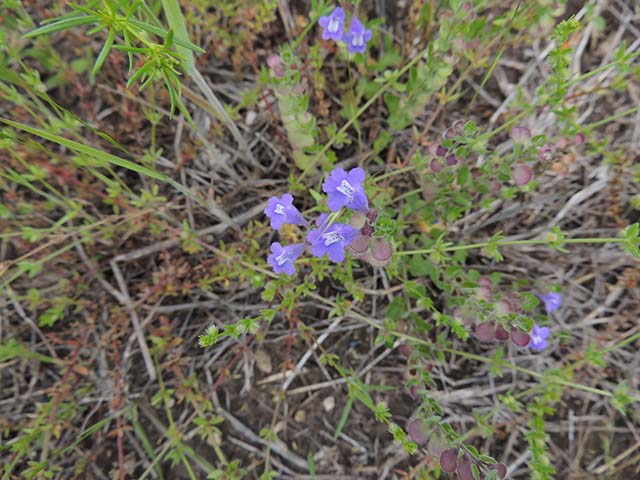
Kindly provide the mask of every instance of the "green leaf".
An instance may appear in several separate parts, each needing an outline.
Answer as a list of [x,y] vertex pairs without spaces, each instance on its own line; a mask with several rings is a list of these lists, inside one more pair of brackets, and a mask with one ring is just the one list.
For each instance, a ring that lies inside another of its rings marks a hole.
[[[148,176],[166,183],[170,185],[180,192],[205,208],[206,210],[211,211],[211,209],[204,200],[197,196],[190,190],[171,178],[157,171],[131,161],[116,156],[84,144],[79,143],[38,128],[33,127],[1,117],[0,121],[15,128],[40,137],[66,147],[73,151],[82,153],[90,157],[106,163],[122,167],[140,174]],[[233,224],[230,218],[224,213],[220,211],[216,211],[216,215],[225,223],[229,225]]]
[[349,415],[351,408],[353,404],[353,400],[351,397],[347,397],[347,402],[344,409],[341,417],[336,428],[334,435],[334,439],[338,439],[345,425]]
[[83,15],[60,20],[35,29],[25,34],[22,38],[28,39],[36,37],[36,36],[49,34],[54,32],[92,23],[97,21],[97,17],[85,16]]
[[61,318],[64,311],[64,307],[53,307],[48,309],[38,318],[38,322],[39,326],[44,327],[51,327]]
[[[182,13],[179,2],[176,0],[162,0],[162,6],[170,26],[170,30],[166,37],[167,43],[168,44],[172,41],[174,33],[177,39],[187,42],[189,37],[185,19]],[[193,67],[195,62],[193,54],[188,48],[179,45],[177,49],[181,56],[183,61],[185,70],[190,71]]]
[[101,50],[91,71],[91,75],[95,77],[97,73],[103,65],[113,45],[115,38],[115,30],[110,28],[108,36]]

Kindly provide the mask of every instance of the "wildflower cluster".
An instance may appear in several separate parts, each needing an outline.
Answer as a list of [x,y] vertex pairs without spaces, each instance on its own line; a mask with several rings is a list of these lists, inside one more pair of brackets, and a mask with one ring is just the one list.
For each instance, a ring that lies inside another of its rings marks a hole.
[[365,53],[367,42],[371,40],[372,36],[372,30],[366,29],[362,22],[355,16],[352,17],[349,30],[345,32],[344,28],[346,17],[345,9],[337,7],[328,15],[320,17],[318,24],[323,28],[322,40],[333,40],[337,42],[341,41],[345,43],[350,53]]
[[[483,479],[489,476],[490,471],[496,472],[491,478],[505,479],[507,473],[507,469],[505,465],[500,463],[487,463],[476,460],[467,455],[460,449],[451,448],[443,451],[440,456],[440,463],[443,471],[450,473],[457,472],[459,480],[468,480]],[[473,474],[474,466],[479,476]]]
[[[363,185],[366,175],[362,168],[354,168],[348,172],[341,168],[335,168],[323,182],[323,190],[327,195],[327,204],[332,214],[323,213],[311,223],[304,219],[303,215],[293,204],[293,196],[287,193],[281,197],[271,197],[264,212],[270,220],[271,227],[278,230],[286,223],[310,228],[305,236],[307,242],[283,246],[278,242],[272,243],[268,262],[277,274],[284,273],[292,276],[296,271],[294,263],[307,248],[313,256],[321,258],[326,255],[332,261],[338,263],[344,261],[347,247],[355,258],[360,258],[375,266],[384,266],[388,264],[393,253],[393,247],[383,238],[374,236],[376,220],[378,216],[377,210],[370,210],[369,203]],[[353,211],[349,224],[335,221],[343,208]]]
[[[536,351],[541,351],[547,348],[551,333],[549,327],[541,327],[530,320],[524,321],[523,310],[516,296],[506,296],[495,302],[494,314],[503,321],[488,320],[475,324],[475,335],[482,341],[490,341],[494,340],[505,341],[510,339],[514,345],[521,347],[528,347]],[[530,297],[537,297],[543,304],[547,314],[558,310],[562,304],[562,294],[555,292],[549,292],[544,294],[536,293],[529,294]],[[476,295],[480,302],[488,304],[493,301],[493,287],[491,279],[482,275],[478,280]]]

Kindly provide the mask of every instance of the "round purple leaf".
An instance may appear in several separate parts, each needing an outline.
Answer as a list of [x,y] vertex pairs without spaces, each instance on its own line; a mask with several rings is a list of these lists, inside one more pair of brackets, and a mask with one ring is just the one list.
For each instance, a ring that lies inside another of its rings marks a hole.
[[429,433],[425,424],[422,420],[418,419],[411,419],[407,425],[407,431],[411,439],[419,445],[424,445],[428,440],[428,435]]
[[498,326],[496,330],[495,335],[496,340],[502,341],[506,341],[509,337],[509,334],[506,329],[505,330],[502,326]]
[[520,347],[524,347],[528,345],[530,341],[530,337],[527,333],[520,331],[517,327],[512,327],[511,332],[511,340],[515,345]]
[[471,467],[471,463],[466,457],[461,461],[459,462],[457,472],[460,480],[475,480]]
[[517,164],[512,169],[512,178],[516,185],[521,186],[527,185],[531,181],[533,177],[533,170],[530,166],[523,164]]
[[457,463],[458,455],[458,450],[451,448],[443,451],[440,456],[440,462],[442,470],[449,473],[453,473],[458,467],[458,461]]
[[496,327],[494,322],[489,321],[478,324],[475,328],[475,332],[478,337],[481,341],[489,341],[494,340],[496,331]]

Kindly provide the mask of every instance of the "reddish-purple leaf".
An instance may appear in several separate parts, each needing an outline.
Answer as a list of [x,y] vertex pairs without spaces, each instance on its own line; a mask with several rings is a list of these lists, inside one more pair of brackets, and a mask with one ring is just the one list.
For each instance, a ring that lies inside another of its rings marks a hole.
[[502,326],[498,326],[495,333],[495,338],[500,341],[505,341],[509,338],[509,334]]
[[514,143],[522,144],[526,144],[530,140],[531,136],[531,132],[529,128],[521,126],[517,126],[512,129],[511,134]]
[[511,332],[511,340],[516,346],[523,347],[527,346],[530,341],[530,335],[521,331],[517,327],[512,327]]
[[488,321],[490,322],[484,322],[475,326],[475,332],[478,338],[482,341],[492,341],[495,337],[496,327],[494,322]]
[[500,463],[496,464],[489,465],[489,469],[492,470],[496,470],[498,473],[499,478],[503,479],[505,478],[507,473],[507,469],[505,465]]
[[492,299],[492,292],[491,288],[483,285],[481,285],[477,287],[476,292],[478,298],[485,301],[490,302]]
[[475,480],[473,474],[471,467],[471,462],[466,458],[459,462],[457,472],[460,480]]
[[530,166],[523,164],[517,164],[512,169],[512,178],[516,185],[521,186],[527,185],[531,181],[533,177],[533,170]]
[[501,299],[500,301],[496,303],[496,313],[501,316],[507,315],[513,311],[513,306],[511,302],[509,300],[505,299]]
[[407,431],[411,439],[419,445],[423,445],[427,443],[429,433],[426,426],[422,420],[418,419],[411,419],[407,425]]
[[404,344],[399,346],[399,353],[406,358],[407,358],[410,356],[412,349],[413,348],[409,345]]
[[434,159],[432,159],[429,164],[430,169],[435,173],[436,173],[440,172],[443,168],[443,166],[438,160]]
[[458,449],[447,449],[442,452],[440,456],[440,462],[442,470],[449,473],[455,472],[458,466],[457,460],[458,458]]

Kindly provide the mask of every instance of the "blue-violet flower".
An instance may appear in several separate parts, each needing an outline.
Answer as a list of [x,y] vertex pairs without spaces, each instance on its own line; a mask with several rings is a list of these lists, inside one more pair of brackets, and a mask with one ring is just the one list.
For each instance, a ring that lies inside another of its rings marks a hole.
[[343,168],[335,168],[325,180],[323,184],[323,191],[328,195],[328,206],[331,211],[337,211],[346,206],[351,209],[367,213],[369,209],[366,194],[362,185],[366,174],[364,170],[360,168],[354,168],[347,173]]
[[271,245],[271,254],[268,258],[268,262],[276,274],[284,273],[288,275],[294,275],[296,271],[294,264],[295,260],[301,256],[305,248],[305,244],[296,244],[288,245],[283,247],[279,242],[273,242]]
[[563,301],[562,294],[555,292],[549,292],[545,294],[537,294],[538,298],[544,302],[545,308],[548,313],[558,310],[561,306]]
[[327,254],[330,260],[337,263],[343,261],[345,257],[345,249],[360,233],[358,229],[352,226],[341,223],[335,223],[327,225],[328,214],[322,214],[317,221],[319,227],[311,230],[307,235],[307,239],[311,246],[311,253],[317,257],[321,257]]
[[320,17],[318,21],[319,25],[323,28],[322,39],[327,40],[331,39],[335,41],[340,41],[343,36],[343,29],[345,18],[345,12],[341,7],[337,7],[329,15]]
[[307,223],[298,209],[292,204],[293,200],[293,196],[287,193],[280,198],[274,196],[269,198],[267,208],[263,211],[270,219],[271,227],[276,230],[280,229],[283,224],[289,224],[306,225]]
[[353,17],[350,26],[349,31],[345,33],[342,39],[346,44],[350,53],[364,53],[366,49],[366,44],[372,37],[372,31],[365,28],[363,24],[355,17]]
[[550,329],[547,327],[539,327],[535,324],[530,335],[530,341],[528,346],[534,350],[541,351],[548,346],[547,340],[550,335]]

